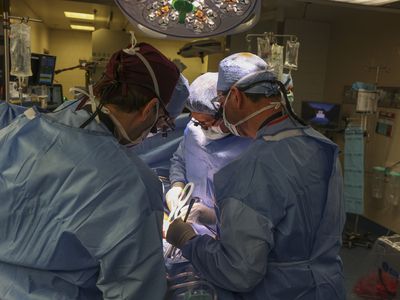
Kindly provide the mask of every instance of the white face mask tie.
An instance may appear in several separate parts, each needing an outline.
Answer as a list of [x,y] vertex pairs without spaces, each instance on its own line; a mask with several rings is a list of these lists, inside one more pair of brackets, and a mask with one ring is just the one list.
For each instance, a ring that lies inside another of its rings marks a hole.
[[156,123],[158,119],[159,109],[159,104],[157,101],[156,108],[156,115],[154,120],[152,124],[147,129],[143,131],[141,135],[134,140],[131,139],[126,132],[126,131],[122,125],[118,120],[111,112],[107,107],[103,107],[101,110],[103,113],[109,116],[115,126],[116,135],[119,140],[119,142],[123,141],[127,141],[128,143],[123,145],[127,147],[132,147],[136,145],[141,143],[147,136],[151,129]]
[[[246,122],[252,118],[267,110],[274,108],[276,110],[280,108],[282,104],[281,102],[271,102],[266,106],[254,112],[248,116],[239,121],[234,124],[230,123],[227,119],[226,115],[226,111],[227,110],[223,109],[223,120],[225,125],[232,133],[233,134],[237,136],[241,136],[238,131],[237,127]],[[227,103],[232,90],[230,90],[226,98],[226,102],[224,105],[224,107]]]
[[[96,112],[98,104],[95,95],[94,97],[93,86],[91,83],[88,88],[89,88],[89,92],[86,91],[80,88],[78,88],[74,87],[69,89],[69,92],[77,92],[82,94],[88,97],[91,105],[92,111],[94,113]],[[95,119],[97,123],[100,123],[100,120],[98,115],[96,115]]]

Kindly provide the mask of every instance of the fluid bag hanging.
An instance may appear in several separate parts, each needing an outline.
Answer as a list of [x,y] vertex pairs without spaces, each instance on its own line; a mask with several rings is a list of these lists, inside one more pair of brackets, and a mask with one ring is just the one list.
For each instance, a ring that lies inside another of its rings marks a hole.
[[277,80],[282,81],[283,73],[283,46],[277,45],[278,44],[273,44],[271,50],[271,57],[269,61],[270,61],[271,67],[272,65],[274,75],[277,77]]
[[31,27],[24,23],[11,24],[10,37],[10,49],[11,65],[11,69],[10,74],[19,77],[19,78],[24,77],[32,76],[31,65]]
[[271,46],[270,41],[268,37],[264,37],[262,38],[257,38],[257,50],[258,56],[265,60],[266,60],[270,57],[271,53]]
[[288,40],[287,43],[286,48],[285,67],[291,70],[297,70],[298,66],[298,53],[300,44],[301,43]]

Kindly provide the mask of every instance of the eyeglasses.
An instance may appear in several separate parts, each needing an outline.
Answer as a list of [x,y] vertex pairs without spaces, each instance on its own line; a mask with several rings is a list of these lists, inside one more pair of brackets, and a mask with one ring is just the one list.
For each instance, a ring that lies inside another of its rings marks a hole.
[[214,119],[217,121],[222,119],[223,113],[223,105],[222,105],[225,100],[226,94],[220,94],[213,99],[211,100],[211,104],[212,104],[216,112],[214,115]]
[[164,104],[161,99],[159,99],[159,103],[160,107],[163,111],[163,115],[159,116],[155,124],[151,130],[150,132],[154,134],[157,133],[161,132],[164,137],[166,137],[168,133],[175,130],[175,125],[166,108]]
[[207,122],[203,122],[195,120],[197,119],[192,118],[191,120],[194,126],[199,126],[205,130],[206,130],[210,127],[214,126],[217,122],[219,120],[214,119],[214,120]]

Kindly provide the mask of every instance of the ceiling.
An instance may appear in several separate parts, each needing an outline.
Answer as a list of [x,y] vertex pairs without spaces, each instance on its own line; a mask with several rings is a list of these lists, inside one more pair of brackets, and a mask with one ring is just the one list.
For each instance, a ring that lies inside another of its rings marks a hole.
[[[376,11],[387,12],[397,13],[400,12],[400,0],[385,5],[377,6],[364,5],[354,4],[343,2],[341,2],[337,0],[296,0],[297,2],[312,3],[318,4],[325,5],[340,7],[345,7],[357,9]],[[349,1],[347,0],[342,0],[345,1]]]
[[[85,13],[92,13],[96,9],[96,15],[94,23],[96,29],[103,28],[108,28],[114,30],[131,29],[132,25],[127,21],[125,17],[112,0],[27,0],[11,0],[11,2],[16,1],[22,1],[34,11],[37,16],[42,19],[49,28],[58,29],[70,29],[70,23],[86,25],[83,21],[72,21],[64,16],[64,11],[69,11]],[[400,12],[400,0],[383,8],[356,6],[325,0],[262,0],[262,10],[261,19],[266,18],[273,12],[280,8],[284,9],[288,7],[295,6],[301,2],[306,3],[324,4],[336,6],[344,6],[356,8],[361,8],[370,10],[393,11]],[[87,23],[93,25],[93,21]]]
[[[128,24],[127,20],[116,6],[113,0],[88,0],[84,1],[72,0],[10,0],[13,1],[24,1],[37,16],[44,21],[44,22],[49,28],[56,29],[70,29],[70,23],[86,25],[85,24],[91,25],[94,23],[96,29],[101,28],[109,28],[115,30],[120,30],[126,28]],[[96,10],[95,21],[85,21],[67,19],[64,15],[64,11],[68,11],[84,13],[92,13]]]

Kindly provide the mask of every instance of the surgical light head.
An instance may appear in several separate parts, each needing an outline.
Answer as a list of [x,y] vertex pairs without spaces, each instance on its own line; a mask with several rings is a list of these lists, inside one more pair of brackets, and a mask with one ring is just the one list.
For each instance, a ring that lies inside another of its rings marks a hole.
[[129,0],[116,0],[117,4],[130,21],[142,31],[151,37],[165,38],[170,36],[176,38],[182,38],[205,37],[236,33],[248,30],[256,24],[259,18],[261,7],[261,0]]

